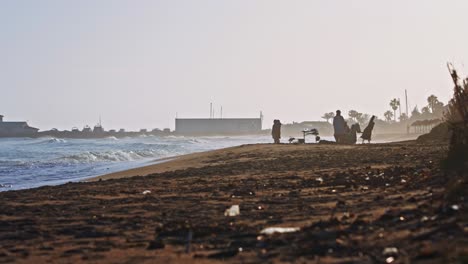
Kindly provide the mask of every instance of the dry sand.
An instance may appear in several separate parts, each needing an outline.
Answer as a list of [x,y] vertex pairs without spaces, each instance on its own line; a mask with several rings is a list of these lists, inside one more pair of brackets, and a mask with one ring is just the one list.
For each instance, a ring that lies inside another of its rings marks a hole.
[[[467,217],[464,203],[458,203],[459,209],[445,202],[443,188],[448,180],[438,168],[438,162],[446,153],[445,145],[404,142],[400,143],[347,146],[311,144],[303,145],[250,145],[182,156],[159,164],[99,177],[106,180],[0,193],[0,262],[35,263],[74,263],[78,262],[113,263],[209,263],[223,261],[235,263],[295,262],[330,263],[380,263],[388,261],[395,263],[438,263],[460,261],[467,252]],[[266,227],[292,227],[301,229],[295,233],[266,235],[260,232]],[[240,215],[231,217],[224,215],[225,210],[232,205],[240,205]],[[149,175],[128,178],[135,175]]]

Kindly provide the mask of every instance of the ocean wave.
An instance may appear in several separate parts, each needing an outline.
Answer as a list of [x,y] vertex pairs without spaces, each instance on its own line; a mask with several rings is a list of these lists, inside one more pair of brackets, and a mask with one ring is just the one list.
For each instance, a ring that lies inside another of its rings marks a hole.
[[90,151],[72,155],[66,156],[58,160],[72,163],[84,163],[107,162],[116,162],[133,161],[148,158],[159,157],[157,156],[165,155],[164,151],[158,151],[149,149],[147,150],[140,150],[136,151],[124,150],[109,151],[101,152],[96,152]]
[[67,143],[67,141],[63,139],[55,138],[53,138],[49,140],[48,143],[53,143],[51,144],[56,143]]
[[30,144],[34,145],[51,144],[55,144],[66,143],[68,142],[64,139],[56,138],[53,137],[49,137],[51,138],[41,138],[39,139],[40,141],[33,142]]

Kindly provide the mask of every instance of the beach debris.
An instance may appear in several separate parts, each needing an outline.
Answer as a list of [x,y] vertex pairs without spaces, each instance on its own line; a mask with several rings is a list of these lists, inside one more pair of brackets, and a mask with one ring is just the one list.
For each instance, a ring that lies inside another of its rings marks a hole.
[[239,205],[232,205],[230,208],[226,209],[224,215],[227,216],[231,217],[235,216],[240,215],[240,209]]
[[401,183],[406,183],[406,181],[407,180],[403,179],[402,178]]
[[275,233],[291,233],[299,231],[301,229],[298,227],[267,227],[269,228],[265,228],[259,233],[267,235],[271,235]]
[[392,263],[396,260],[396,256],[397,258],[399,252],[397,248],[395,247],[385,247],[382,253],[383,254],[385,258],[385,262],[388,263]]
[[457,211],[461,208],[457,205],[455,204],[450,207],[450,208],[455,211]]
[[141,193],[144,195],[146,195],[151,193],[151,191],[150,190],[146,190]]
[[316,181],[320,183],[321,184],[322,184],[324,180],[323,179],[322,177],[318,177],[317,179],[316,177]]
[[384,249],[382,254],[385,255],[398,254],[398,248],[394,247],[388,247],[384,248]]

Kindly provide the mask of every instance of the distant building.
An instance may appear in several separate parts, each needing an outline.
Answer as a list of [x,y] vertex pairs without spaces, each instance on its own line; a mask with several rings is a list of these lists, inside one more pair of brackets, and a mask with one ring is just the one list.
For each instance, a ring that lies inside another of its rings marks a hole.
[[4,115],[0,115],[0,137],[7,137],[28,136],[35,136],[39,129],[32,127],[31,127],[26,123],[28,122],[4,122],[3,119]]
[[105,131],[101,124],[96,124],[98,125],[95,125],[93,129],[93,133],[104,133]]
[[175,120],[175,133],[183,135],[231,135],[254,134],[260,133],[262,129],[262,118],[227,118],[219,119],[215,118],[199,119],[179,119],[179,118]]

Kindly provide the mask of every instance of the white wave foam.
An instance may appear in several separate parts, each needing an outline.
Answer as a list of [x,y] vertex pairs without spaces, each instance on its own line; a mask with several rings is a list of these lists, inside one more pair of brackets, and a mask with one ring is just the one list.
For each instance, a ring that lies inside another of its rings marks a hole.
[[53,138],[50,139],[46,142],[51,143],[66,143],[67,141],[63,139]]
[[117,162],[132,161],[139,160],[147,158],[153,158],[158,156],[165,155],[160,151],[150,150],[130,151],[116,150],[118,151],[94,152],[85,152],[78,154],[67,156],[59,159],[60,161],[64,161],[72,163],[83,163],[106,162]]

